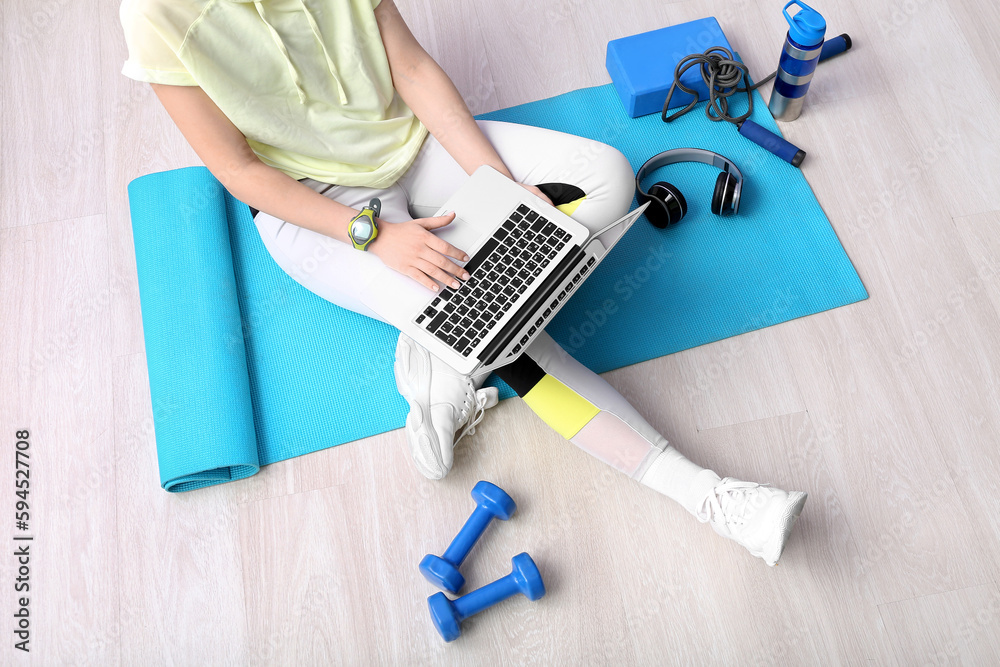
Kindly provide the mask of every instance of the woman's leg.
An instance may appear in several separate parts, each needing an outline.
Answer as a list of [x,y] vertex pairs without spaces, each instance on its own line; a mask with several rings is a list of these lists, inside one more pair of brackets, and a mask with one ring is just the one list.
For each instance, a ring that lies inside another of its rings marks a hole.
[[[625,214],[633,198],[634,181],[628,161],[619,151],[607,145],[572,135],[524,125],[492,121],[476,121],[517,181],[532,185],[552,185],[547,188],[558,207],[589,228],[597,230]],[[468,377],[459,375],[407,336],[401,335],[396,350],[395,374],[398,388],[411,407],[406,424],[406,435],[417,469],[428,478],[440,479],[451,469],[454,445],[465,436],[473,433],[485,410],[496,403],[495,389],[479,389],[489,373]],[[397,182],[405,193],[412,217],[431,217],[469,177],[433,136],[429,136],[409,169]]]
[[[295,280],[314,293],[339,306],[375,319],[382,319],[365,305],[360,297],[362,290],[369,289],[371,274],[381,268],[381,260],[370,253],[360,252],[349,245],[325,235],[281,220],[264,212],[258,212],[254,219],[264,245],[279,266]],[[382,204],[380,217],[389,222],[400,222],[412,219],[408,211],[405,193],[397,184],[385,189],[331,185],[305,178],[304,183],[326,196],[342,204],[359,210],[377,196]],[[394,286],[391,280],[377,283],[376,288],[391,290]],[[402,281],[412,280],[401,274],[392,277]]]
[[597,458],[679,503],[701,522],[709,522],[717,532],[738,542],[773,566],[777,561],[808,495],[729,478],[721,479],[717,474],[690,461],[668,443],[613,387],[573,358],[543,331],[517,361],[496,371],[540,417],[567,439]]
[[[495,148],[516,181],[530,185],[561,184],[573,186],[583,192],[580,201],[571,201],[560,207],[575,220],[593,230],[597,230],[625,214],[634,197],[634,175],[626,157],[614,147],[590,139],[537,127],[497,121],[476,121],[480,128]],[[469,176],[433,137],[428,137],[411,167],[398,182],[407,195],[410,213],[415,217],[431,216],[457,190]]]
[[[265,246],[278,265],[295,280],[317,295],[341,307],[377,319],[382,319],[365,305],[361,297],[365,289],[394,290],[398,281],[410,281],[409,277],[393,272],[382,275],[378,281],[371,281],[372,273],[381,269],[381,261],[371,253],[359,252],[349,245],[322,234],[286,222],[260,211],[254,219]],[[431,356],[408,339],[400,337],[413,346],[414,354],[405,357],[413,372],[401,377],[397,372],[397,381],[401,394],[411,403],[406,425],[407,440],[418,469],[429,478],[440,478],[451,466],[451,443],[454,438],[455,425],[447,436],[449,447],[441,449],[434,434],[426,428],[430,423],[467,425],[465,433],[474,432],[474,423],[486,409],[496,404],[498,391],[494,388],[479,389],[483,378],[467,378],[436,361],[437,372],[431,373]],[[359,210],[375,196],[382,202],[380,217],[388,222],[399,222],[411,219],[406,196],[399,184],[380,190],[362,187],[349,187],[326,184],[307,178],[303,182],[325,196]],[[399,359],[403,348],[396,350]],[[470,419],[471,411],[477,414]]]
[[[564,351],[544,332],[514,364],[498,371],[536,413],[574,444],[651,488],[670,497],[703,522],[710,521],[718,533],[736,540],[772,565],[776,562],[807,495],[721,477],[688,460],[674,448],[611,386]],[[479,124],[517,181],[530,184],[561,183],[578,186],[586,197],[572,204],[571,216],[591,229],[597,230],[627,212],[634,195],[634,175],[626,158],[612,147],[586,139],[532,127],[479,120]],[[440,207],[465,175],[436,141],[428,140],[411,170],[400,180],[414,215],[430,215]]]

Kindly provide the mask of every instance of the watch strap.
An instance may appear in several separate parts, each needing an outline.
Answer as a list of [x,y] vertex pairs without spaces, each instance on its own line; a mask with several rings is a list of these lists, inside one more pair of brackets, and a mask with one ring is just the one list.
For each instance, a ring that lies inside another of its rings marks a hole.
[[[377,198],[373,198],[349,223],[348,235],[355,249],[366,251],[368,247],[376,238],[378,234],[378,227],[375,218],[379,216],[381,208],[381,201]],[[353,232],[353,227],[356,221],[362,217],[367,217],[372,227],[372,232],[369,238],[363,243],[359,243],[355,238]]]

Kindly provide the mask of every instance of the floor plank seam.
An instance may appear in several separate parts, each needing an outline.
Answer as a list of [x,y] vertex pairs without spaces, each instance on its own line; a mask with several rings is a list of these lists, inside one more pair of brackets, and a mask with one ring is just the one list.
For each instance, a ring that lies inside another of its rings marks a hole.
[[878,603],[877,606],[880,607],[905,602],[909,602],[928,597],[940,595],[945,595],[958,592],[970,590],[990,585],[990,581],[972,584],[951,589],[922,594],[896,600],[890,600]]
[[696,432],[700,434],[703,433],[708,433],[714,430],[730,428],[741,426],[749,425],[801,414],[808,415],[808,409],[804,409],[791,412],[757,418],[745,421],[719,425],[706,428],[696,427]]
[[951,215],[951,217],[953,224],[960,220],[964,219],[964,218],[981,217],[988,215],[995,215],[1000,214],[1000,209],[986,209],[980,212],[957,215]]

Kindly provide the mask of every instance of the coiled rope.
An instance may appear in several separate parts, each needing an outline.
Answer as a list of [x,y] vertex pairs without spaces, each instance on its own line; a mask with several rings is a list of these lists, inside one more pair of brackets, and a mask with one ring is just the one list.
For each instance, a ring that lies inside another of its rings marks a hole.
[[[688,113],[699,101],[699,92],[682,84],[680,78],[690,67],[699,66],[702,78],[708,90],[709,99],[705,109],[706,116],[711,120],[716,122],[724,120],[736,124],[746,120],[753,112],[753,100],[752,91],[771,80],[776,72],[750,86],[747,66],[733,58],[731,50],[717,46],[708,49],[704,52],[689,55],[680,60],[675,69],[673,82],[670,88],[661,113],[661,119],[665,122],[670,122]],[[667,109],[676,88],[693,96],[692,102],[680,110],[667,117]],[[735,117],[729,115],[729,98],[736,94],[745,92],[748,100],[748,110],[743,114]]]

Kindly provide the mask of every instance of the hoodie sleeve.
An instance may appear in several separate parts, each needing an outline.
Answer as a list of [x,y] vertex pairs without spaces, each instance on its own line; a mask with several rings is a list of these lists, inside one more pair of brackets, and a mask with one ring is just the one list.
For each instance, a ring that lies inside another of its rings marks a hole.
[[184,17],[184,12],[180,11],[167,0],[124,0],[120,7],[120,18],[128,51],[128,57],[122,69],[122,74],[136,80],[151,83],[174,85],[194,86],[198,84],[179,59],[177,55],[191,21]]

